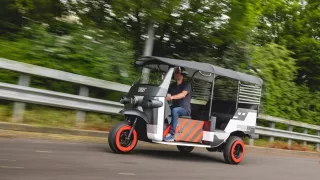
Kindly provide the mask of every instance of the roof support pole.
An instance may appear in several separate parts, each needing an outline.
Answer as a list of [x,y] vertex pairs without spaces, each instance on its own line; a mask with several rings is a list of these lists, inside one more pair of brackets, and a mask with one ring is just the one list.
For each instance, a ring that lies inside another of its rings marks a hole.
[[212,111],[211,113],[212,109],[212,103],[214,92],[214,88],[216,75],[214,74],[213,74],[212,89],[211,89],[210,104],[209,114],[209,118],[211,121],[211,117]]
[[[154,27],[152,22],[150,22],[148,29],[148,36],[145,43],[144,52],[144,56],[152,56],[153,49],[154,43]],[[147,81],[149,78],[149,73],[150,73],[149,69],[143,68],[143,72],[144,76],[141,78],[143,78],[142,81],[143,83],[147,83]]]
[[238,109],[239,97],[240,90],[240,86],[241,82],[239,80],[238,83],[238,89],[237,93],[236,106],[236,111]]

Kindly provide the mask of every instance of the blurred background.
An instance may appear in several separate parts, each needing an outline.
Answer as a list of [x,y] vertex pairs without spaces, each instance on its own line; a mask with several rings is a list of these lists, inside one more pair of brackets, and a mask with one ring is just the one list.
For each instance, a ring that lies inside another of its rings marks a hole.
[[[261,112],[270,115],[320,125],[320,0],[314,0],[161,0],[155,1],[147,0],[0,0],[0,57],[13,60],[106,80],[130,85],[135,78],[137,71],[133,65],[134,60],[144,54],[149,28],[153,26],[154,34],[154,40],[152,48],[152,55],[205,62],[258,76],[264,80],[263,94]],[[75,115],[73,110],[69,110],[28,104],[24,116],[24,123],[38,124],[62,127],[73,127],[75,122]],[[79,89],[78,85],[35,76],[31,78],[30,86],[44,89],[73,94],[77,94]],[[122,118],[115,115],[98,114],[88,112],[85,129],[108,130],[113,122]],[[90,97],[119,101],[121,93],[103,90],[98,88],[90,88]],[[1,100],[0,109],[0,121],[11,121],[12,113],[12,102]],[[1,82],[12,83],[16,84],[20,74],[0,69]]]

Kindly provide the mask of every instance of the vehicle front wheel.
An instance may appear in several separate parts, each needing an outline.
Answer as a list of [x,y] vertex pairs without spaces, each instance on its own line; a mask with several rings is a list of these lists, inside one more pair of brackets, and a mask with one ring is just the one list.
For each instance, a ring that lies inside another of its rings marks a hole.
[[113,152],[118,153],[128,153],[132,151],[136,146],[138,140],[138,136],[136,131],[137,130],[133,129],[130,139],[127,139],[127,138],[132,127],[127,123],[125,122],[121,122],[119,123],[113,127],[109,133],[108,138],[108,143]]
[[177,147],[180,152],[185,153],[190,153],[194,148],[195,147],[189,146],[180,146],[178,145]]
[[245,147],[243,140],[239,137],[235,136],[231,136],[227,141],[225,145],[223,150],[223,154],[225,161],[229,164],[238,164],[243,160],[245,152]]

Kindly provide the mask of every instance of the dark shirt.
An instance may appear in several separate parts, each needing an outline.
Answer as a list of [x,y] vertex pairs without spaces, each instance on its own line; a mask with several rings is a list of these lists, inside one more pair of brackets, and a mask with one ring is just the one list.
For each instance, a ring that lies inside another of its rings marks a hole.
[[173,104],[173,107],[182,107],[186,109],[189,113],[190,115],[191,109],[190,105],[191,97],[191,85],[189,83],[183,82],[179,85],[176,84],[178,83],[174,83],[170,84],[168,91],[171,95],[172,96],[180,93],[184,90],[185,90],[189,93],[184,97],[185,98],[179,99],[172,100]]

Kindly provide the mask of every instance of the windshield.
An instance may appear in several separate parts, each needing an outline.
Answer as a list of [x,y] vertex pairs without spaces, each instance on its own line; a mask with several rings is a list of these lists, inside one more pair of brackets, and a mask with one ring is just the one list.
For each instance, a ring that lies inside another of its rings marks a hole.
[[140,69],[140,75],[135,82],[135,84],[145,84],[155,86],[160,86],[163,80],[164,76],[165,73],[160,71],[153,70],[148,68],[144,68],[145,70]]

